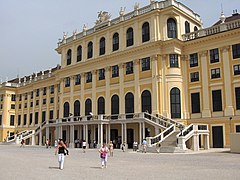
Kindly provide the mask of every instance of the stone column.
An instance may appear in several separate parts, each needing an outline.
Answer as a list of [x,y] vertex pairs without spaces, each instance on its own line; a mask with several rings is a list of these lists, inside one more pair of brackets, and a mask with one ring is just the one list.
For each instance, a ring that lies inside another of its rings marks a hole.
[[[54,86],[54,117],[52,118],[56,119],[59,118],[57,113],[58,101],[58,86]],[[60,87],[60,84],[59,85]]]
[[230,47],[228,46],[226,46],[222,48],[221,47],[223,59],[223,67],[221,75],[225,77],[223,77],[224,81],[225,103],[226,101],[225,106],[224,112],[225,116],[233,116],[234,114],[233,102],[232,85],[232,79],[230,61],[229,56],[230,58],[230,52],[229,54]]
[[63,94],[64,84],[64,80],[63,78],[60,82],[60,92],[58,98],[59,96],[59,118],[63,118]]
[[121,127],[121,131],[122,143],[124,142],[124,124],[122,122]]
[[140,90],[139,79],[140,63],[141,60],[137,59],[138,60],[134,60],[134,84],[135,88],[134,99],[134,112],[138,112],[137,113],[141,112],[141,95]]
[[94,70],[92,72],[92,112],[95,116],[97,113],[97,108],[96,93],[96,86],[97,72],[98,71]]
[[188,105],[189,100],[188,95],[188,64],[187,62],[188,56],[182,55],[181,58],[182,71],[183,83],[184,85],[183,86],[182,93],[183,97],[182,99],[183,115],[182,119],[189,119],[190,117]]
[[85,139],[87,143],[87,147],[89,147],[88,141],[89,143],[88,136],[88,124],[86,124],[85,127],[86,130],[85,131],[86,135],[85,133]]
[[158,79],[159,75],[158,74],[158,68],[157,64],[158,56],[156,55],[152,57],[151,56],[152,72],[152,114],[158,114],[159,110],[159,94]]
[[69,146],[70,148],[74,148],[74,125],[70,125],[70,139]]
[[119,87],[120,95],[119,99],[120,103],[119,101],[120,105],[120,112],[118,113],[123,114],[125,113],[125,102],[124,98],[125,100],[124,95],[124,64],[119,64]]
[[108,129],[108,139],[107,143],[109,143],[111,139],[111,132],[110,134],[111,130],[110,124],[107,125]]
[[210,117],[211,117],[210,107],[210,103],[209,98],[210,97],[209,92],[209,83],[208,79],[209,75],[208,70],[209,70],[207,61],[207,51],[204,51],[200,53],[201,68],[202,76],[202,83],[203,103],[202,102],[203,107],[202,116],[203,118]]
[[204,135],[204,149],[208,150],[209,148],[210,150],[209,139],[209,135]]
[[49,127],[46,127],[46,141],[48,139],[49,141]]
[[81,99],[81,103],[80,110],[81,108],[80,112],[82,116],[85,115],[85,105],[84,90],[84,86],[85,82],[84,79],[85,81],[84,75],[85,77],[85,73],[81,73],[81,90],[80,95]]
[[103,124],[101,122],[100,127],[100,145],[104,144],[103,143]]
[[106,82],[105,94],[106,98],[105,96],[105,108],[106,106],[105,113],[106,115],[110,115],[111,113],[111,105],[110,90],[110,69],[111,69],[108,65],[105,69],[105,80],[106,78],[105,84]]
[[198,134],[194,134],[192,140],[193,151],[199,151],[199,135]]
[[142,125],[142,129],[143,139],[147,138],[145,136],[145,123],[143,121]]
[[141,144],[142,140],[142,124],[143,123],[139,122],[139,144]]
[[74,94],[74,76],[71,76],[70,79],[70,100],[69,105],[70,107],[69,111],[72,115],[73,114],[74,117],[74,96],[73,98]]
[[42,130],[40,128],[39,137],[39,146],[42,146]]
[[162,93],[161,100],[162,98],[162,114],[167,117],[169,117],[168,106],[167,108],[168,103],[167,103],[169,95],[168,97],[168,94],[167,89],[168,85],[166,81],[166,60],[167,56],[166,55],[162,55],[162,64],[161,68],[162,76],[162,81],[161,85]]

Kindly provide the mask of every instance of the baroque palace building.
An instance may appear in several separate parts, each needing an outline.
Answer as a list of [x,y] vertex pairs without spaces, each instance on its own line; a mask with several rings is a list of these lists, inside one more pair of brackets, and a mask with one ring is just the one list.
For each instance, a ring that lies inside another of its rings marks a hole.
[[15,139],[20,132],[26,132],[31,135],[29,143],[41,145],[48,138],[52,142],[60,137],[64,138],[73,148],[75,139],[85,139],[91,147],[94,140],[99,144],[105,141],[113,140],[116,147],[125,141],[130,149],[134,141],[140,143],[145,137],[150,137],[149,144],[161,141],[162,135],[157,135],[174,124],[186,135],[189,131],[194,130],[194,126],[185,130],[191,124],[205,124],[207,128],[202,128],[210,133],[204,138],[199,134],[194,137],[200,147],[209,140],[210,147],[228,147],[230,143],[229,137],[230,133],[240,132],[240,16],[235,10],[232,16],[226,17],[222,13],[219,21],[209,28],[203,28],[200,16],[181,3],[174,0],[157,1],[151,0],[149,5],[141,8],[136,3],[132,12],[126,13],[122,7],[119,13],[119,17],[111,19],[109,13],[101,11],[98,16],[95,26],[88,29],[84,24],[82,32],[74,32],[69,38],[65,32],[63,38],[59,41],[56,50],[61,56],[61,64],[51,69],[20,78],[5,82],[0,85],[0,141]]

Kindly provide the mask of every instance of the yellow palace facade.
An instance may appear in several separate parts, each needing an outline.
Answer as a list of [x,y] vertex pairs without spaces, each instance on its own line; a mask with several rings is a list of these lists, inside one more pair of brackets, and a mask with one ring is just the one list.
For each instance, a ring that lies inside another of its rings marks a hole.
[[[140,143],[147,137],[152,137],[147,141],[153,144],[162,139],[158,134],[175,124],[184,135],[185,131],[182,126],[187,127],[191,124],[204,124],[208,133],[210,147],[228,147],[230,143],[229,137],[230,133],[240,132],[240,16],[236,11],[231,17],[225,17],[223,12],[219,22],[208,28],[203,28],[200,16],[181,3],[173,0],[159,1],[150,1],[149,5],[141,8],[136,3],[132,12],[127,13],[121,8],[118,17],[112,20],[107,12],[100,12],[94,27],[88,29],[84,24],[82,32],[74,32],[70,37],[65,33],[63,37],[58,43],[56,50],[61,56],[61,64],[51,69],[6,82],[1,83],[0,90],[0,140],[5,141],[21,132],[26,131],[31,136],[29,143],[42,145],[46,139],[54,140],[62,137],[73,147],[76,139],[85,139],[91,148],[93,141],[99,144],[105,141],[113,140],[117,148],[123,141],[131,148],[134,141]],[[193,136],[201,148],[208,140],[198,134]]]

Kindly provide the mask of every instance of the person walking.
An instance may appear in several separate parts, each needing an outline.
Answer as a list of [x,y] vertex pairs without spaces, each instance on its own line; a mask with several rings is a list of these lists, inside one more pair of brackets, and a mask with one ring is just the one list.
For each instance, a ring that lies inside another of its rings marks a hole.
[[63,170],[64,164],[65,154],[66,156],[65,150],[67,150],[67,148],[62,139],[59,139],[58,145],[55,151],[55,156],[58,152],[58,159],[59,165],[59,169]]
[[20,148],[23,147],[24,148],[25,141],[24,140],[24,139],[21,140],[21,144]]
[[143,149],[143,151],[142,152],[146,153],[147,149],[147,142],[145,138],[142,143]]
[[113,145],[112,141],[110,141],[109,146],[109,148],[110,156],[113,157]]
[[106,143],[103,143],[103,144],[100,148],[99,150],[101,162],[101,168],[105,168],[103,167],[107,168],[107,164],[108,154],[109,149],[108,148],[106,145]]
[[85,140],[83,140],[82,144],[83,152],[85,153],[86,152],[86,148],[87,144]]

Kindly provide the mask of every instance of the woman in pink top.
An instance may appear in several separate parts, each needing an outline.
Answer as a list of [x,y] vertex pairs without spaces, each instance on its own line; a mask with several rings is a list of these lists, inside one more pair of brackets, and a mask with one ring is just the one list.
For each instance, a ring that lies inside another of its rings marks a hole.
[[103,143],[102,147],[100,147],[99,151],[100,155],[102,168],[105,168],[103,167],[107,168],[107,164],[108,152],[109,150],[105,143]]

